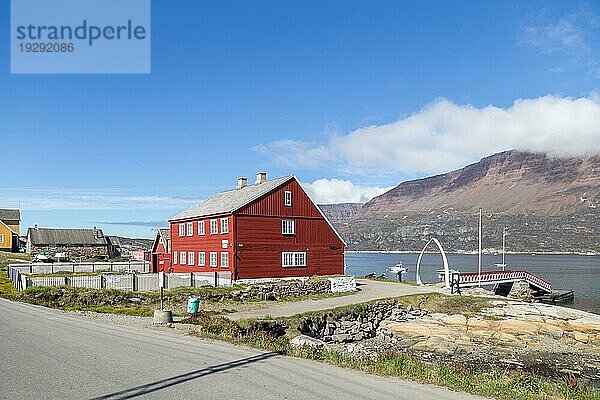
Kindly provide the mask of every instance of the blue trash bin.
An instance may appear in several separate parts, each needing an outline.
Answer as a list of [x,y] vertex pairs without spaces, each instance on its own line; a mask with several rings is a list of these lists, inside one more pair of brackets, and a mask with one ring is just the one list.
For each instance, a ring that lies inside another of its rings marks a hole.
[[199,312],[200,299],[196,297],[190,296],[188,299],[187,308],[187,312],[190,313],[194,314]]

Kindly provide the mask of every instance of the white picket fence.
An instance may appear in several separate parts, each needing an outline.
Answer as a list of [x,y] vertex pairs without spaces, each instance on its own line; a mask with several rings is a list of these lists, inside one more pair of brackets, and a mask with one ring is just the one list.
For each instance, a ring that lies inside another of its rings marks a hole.
[[[21,264],[10,264],[8,268],[8,276],[17,290],[22,291],[29,287],[42,286],[66,286],[92,288],[110,288],[131,291],[147,291],[159,289],[159,274],[140,273],[106,274],[71,276],[53,276],[35,277],[26,274],[46,273],[34,268],[30,265],[25,267]],[[232,286],[231,272],[219,271],[214,272],[174,273],[165,273],[165,285],[167,289],[179,287],[222,286]],[[128,269],[113,269],[113,271],[122,271]]]
[[17,268],[21,273],[34,274],[51,274],[59,272],[71,272],[76,273],[89,272],[93,273],[97,272],[106,271],[116,272],[125,271],[149,272],[150,263],[146,261],[129,261],[125,262],[83,262],[79,263],[75,262],[51,263],[27,263],[11,264],[7,267]]

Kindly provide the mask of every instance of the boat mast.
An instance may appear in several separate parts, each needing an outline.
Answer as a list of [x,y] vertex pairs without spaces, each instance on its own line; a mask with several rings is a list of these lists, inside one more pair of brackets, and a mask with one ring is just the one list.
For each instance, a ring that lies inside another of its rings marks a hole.
[[479,214],[479,241],[478,262],[478,287],[481,287],[481,271],[482,251],[482,210],[480,207]]
[[503,228],[503,232],[502,257],[502,270],[504,271],[506,266],[505,261],[505,244],[506,234],[507,228],[505,227]]

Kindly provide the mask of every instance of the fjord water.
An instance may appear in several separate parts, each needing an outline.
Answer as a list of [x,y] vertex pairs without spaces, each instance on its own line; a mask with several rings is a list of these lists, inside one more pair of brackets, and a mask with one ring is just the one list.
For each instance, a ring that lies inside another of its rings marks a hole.
[[[506,270],[525,270],[552,284],[553,289],[569,289],[575,291],[575,301],[562,305],[600,314],[600,255],[589,256],[585,255],[538,255],[506,254]],[[396,279],[396,275],[390,272],[387,268],[401,262],[403,266],[408,268],[408,273],[404,274],[403,280],[415,282],[416,264],[418,253],[345,253],[346,273],[358,276],[362,276],[372,273],[379,275],[385,273],[387,278]],[[421,262],[421,279],[427,283],[435,283],[438,279],[436,270],[442,269],[442,260],[440,254],[425,254]],[[478,266],[478,254],[447,254],[450,269],[457,269],[464,272],[477,272]],[[482,271],[494,270],[494,264],[502,263],[502,256],[486,254],[482,256]]]

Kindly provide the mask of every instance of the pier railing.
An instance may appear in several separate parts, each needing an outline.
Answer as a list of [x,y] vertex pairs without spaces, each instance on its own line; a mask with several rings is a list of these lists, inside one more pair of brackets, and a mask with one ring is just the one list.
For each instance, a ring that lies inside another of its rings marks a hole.
[[486,284],[492,284],[518,281],[523,280],[536,287],[548,293],[552,292],[552,288],[551,284],[536,276],[524,270],[518,270],[514,271],[510,270],[504,271],[490,271],[482,272],[480,275],[476,272],[460,273],[460,285],[465,286],[471,286],[480,282]]

